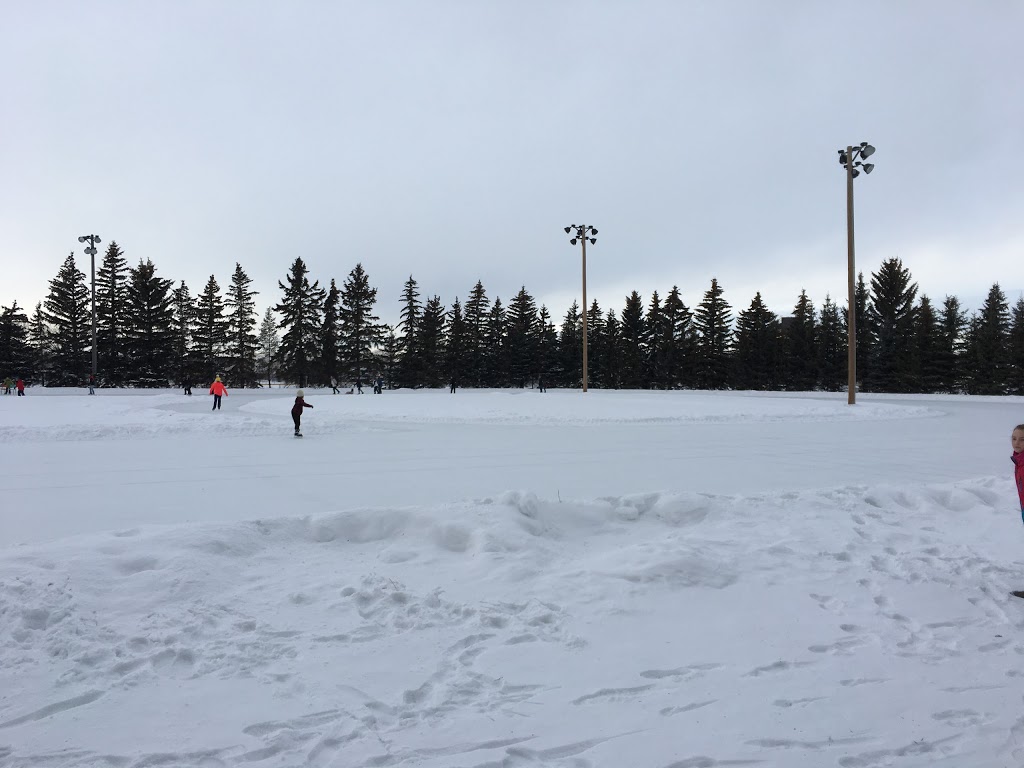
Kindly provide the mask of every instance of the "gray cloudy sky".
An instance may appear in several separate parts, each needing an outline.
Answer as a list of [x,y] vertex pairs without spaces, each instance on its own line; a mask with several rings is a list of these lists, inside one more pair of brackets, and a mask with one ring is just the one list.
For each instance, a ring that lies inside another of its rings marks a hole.
[[760,290],[774,311],[787,315],[803,287],[819,305],[828,292],[842,304],[846,294],[845,184],[836,149],[865,139],[877,147],[875,173],[856,180],[858,267],[868,273],[887,257],[899,256],[933,299],[955,293],[973,307],[997,280],[1014,301],[1024,287],[1024,43],[1024,4],[1018,0],[867,2],[707,0],[703,2],[431,1],[400,2],[0,0],[4,38],[0,54],[0,304],[35,305],[70,249],[89,272],[76,236],[93,232],[119,243],[131,263],[151,258],[161,274],[200,290],[211,272],[225,286],[237,260],[254,279],[261,309],[279,300],[278,282],[298,255],[324,284],[362,262],[376,288],[381,318],[396,321],[403,280],[412,272],[424,294],[463,299],[477,279],[505,301],[523,284],[559,318],[580,292],[580,257],[561,229],[571,223],[593,223],[601,233],[588,252],[588,297],[619,310],[629,290],[663,293],[675,283],[693,307],[715,276],[738,311]]

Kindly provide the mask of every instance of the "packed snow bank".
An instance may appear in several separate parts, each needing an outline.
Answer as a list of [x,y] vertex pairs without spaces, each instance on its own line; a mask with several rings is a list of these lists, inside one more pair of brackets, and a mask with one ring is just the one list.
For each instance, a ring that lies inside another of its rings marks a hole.
[[[767,396],[738,393],[618,391],[593,390],[584,396],[578,391],[554,390],[542,394],[532,390],[463,390],[454,395],[438,390],[398,391],[377,395],[332,396],[328,390],[309,390],[306,400],[315,406],[303,416],[307,423],[314,419],[320,434],[331,434],[357,426],[372,429],[374,423],[572,425],[605,424],[674,424],[891,420],[941,415],[941,411],[924,404],[865,402],[851,408],[842,396]],[[121,439],[194,435],[277,435],[289,429],[294,390],[236,390],[224,399],[222,410],[212,412],[210,397],[165,393],[100,390],[98,396],[76,395],[77,390],[35,390],[26,398],[0,398],[0,441]]]
[[790,768],[1021,764],[1024,760],[1024,720],[1019,713],[1024,604],[1007,593],[1024,585],[1018,542],[1022,534],[1012,485],[1000,478],[944,485],[855,487],[749,496],[657,493],[560,502],[523,491],[458,504],[351,510],[311,517],[126,530],[0,551],[0,764],[16,766],[398,766],[706,766],[762,763]]

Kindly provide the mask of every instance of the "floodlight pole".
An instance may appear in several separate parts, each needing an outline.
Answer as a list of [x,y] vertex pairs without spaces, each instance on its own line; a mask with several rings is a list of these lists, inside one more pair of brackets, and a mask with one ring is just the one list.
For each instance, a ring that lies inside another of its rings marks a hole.
[[583,335],[582,342],[582,392],[586,393],[588,389],[588,323],[587,294],[586,287],[587,283],[586,276],[586,237],[581,238],[582,252],[582,331]]
[[102,241],[96,234],[92,234],[85,236],[80,236],[78,239],[80,243],[89,242],[89,247],[84,251],[91,256],[91,298],[92,320],[92,338],[91,371],[94,384],[97,376],[97,322],[96,301],[95,268],[96,244]]
[[847,196],[848,266],[848,405],[854,405],[856,401],[856,314],[855,291],[855,254],[854,231],[854,200],[852,146],[848,146],[846,151],[848,160],[846,164]]
[[582,247],[582,331],[583,335],[582,344],[582,392],[586,393],[588,389],[588,338],[586,278],[586,246],[588,237],[592,245],[596,243],[597,229],[592,226],[584,225],[571,225],[564,228],[565,233],[574,235],[570,241],[573,246],[579,240]]
[[870,174],[875,166],[871,163],[863,162],[875,152],[875,148],[865,141],[856,146],[848,145],[845,150],[839,149],[839,159],[846,172],[847,190],[848,275],[848,311],[847,315],[848,335],[848,404],[854,405],[856,401],[856,310],[855,277],[854,214],[854,204],[853,181],[860,173],[861,168],[865,174]]

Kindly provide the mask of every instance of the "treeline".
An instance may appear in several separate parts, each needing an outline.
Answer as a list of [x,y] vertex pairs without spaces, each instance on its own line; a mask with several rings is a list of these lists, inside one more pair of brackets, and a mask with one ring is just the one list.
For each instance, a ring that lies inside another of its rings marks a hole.
[[[376,316],[377,291],[359,263],[341,284],[312,282],[306,264],[297,257],[280,285],[280,300],[259,317],[250,279],[238,263],[224,291],[212,274],[200,294],[159,275],[151,260],[129,266],[118,244],[111,242],[97,274],[97,355],[101,386],[165,387],[170,383],[207,383],[220,373],[232,387],[255,387],[275,379],[304,386],[383,379],[387,387],[526,387],[542,380],[547,386],[580,387],[582,379],[582,310],[575,302],[558,322],[523,288],[505,304],[499,296],[491,300],[481,282],[448,307],[438,295],[424,296],[411,275],[400,293],[400,321],[392,328]],[[603,309],[595,299],[587,309],[588,384],[602,388],[806,390],[842,390],[847,382],[847,311],[827,296],[819,308],[801,291],[791,316],[778,317],[756,293],[748,308],[735,313],[714,278],[698,304],[690,309],[675,285],[663,296],[655,291],[648,301],[632,291],[621,310]],[[923,294],[900,259],[885,260],[867,283],[861,273],[856,290],[857,369],[859,386],[865,391],[994,394],[1024,394],[1024,297],[1011,308],[998,284],[993,285],[981,310],[968,314],[954,295],[937,304]],[[51,283],[47,298],[28,315],[16,302],[0,310],[0,373],[52,386],[81,386],[91,369],[92,339],[91,303],[85,279],[70,253]]]

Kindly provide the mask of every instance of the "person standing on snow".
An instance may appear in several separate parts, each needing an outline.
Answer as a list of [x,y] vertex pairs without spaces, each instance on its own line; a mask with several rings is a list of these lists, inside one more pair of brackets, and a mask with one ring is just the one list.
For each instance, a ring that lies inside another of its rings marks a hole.
[[293,419],[295,429],[294,436],[302,437],[300,429],[301,416],[304,408],[313,408],[313,406],[304,401],[304,391],[301,389],[297,389],[295,401],[291,411],[291,415]]
[[12,393],[13,380],[9,376],[4,378],[4,394],[9,395]]
[[217,375],[209,393],[214,396],[214,402],[212,410],[216,410],[221,408],[221,397],[228,394],[226,388],[222,382],[220,376]]
[[96,379],[95,375],[91,374],[90,373],[88,381],[88,395],[95,395],[95,389]]
[[25,396],[25,382],[20,378],[16,381],[17,396]]

